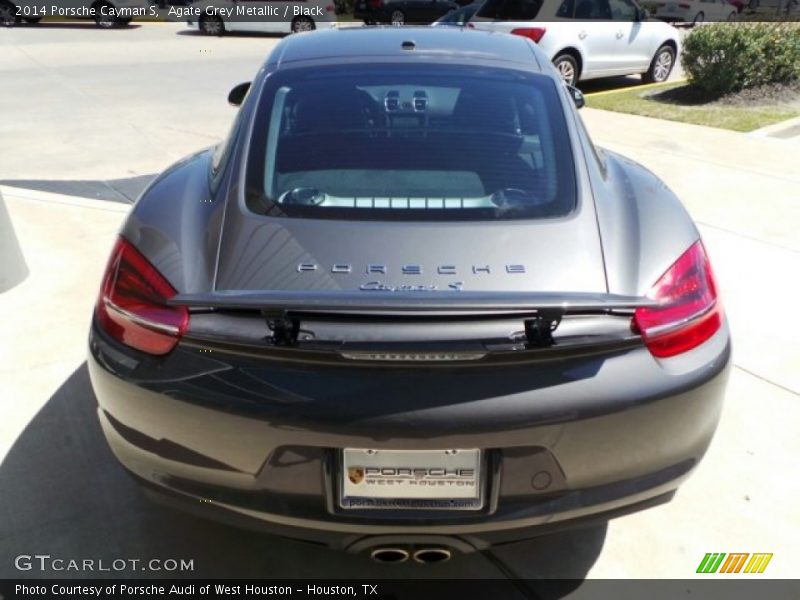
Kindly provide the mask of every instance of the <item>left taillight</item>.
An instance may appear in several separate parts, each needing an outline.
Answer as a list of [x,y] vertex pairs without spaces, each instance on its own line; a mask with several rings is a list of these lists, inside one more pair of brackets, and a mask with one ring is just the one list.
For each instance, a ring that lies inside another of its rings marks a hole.
[[702,243],[697,241],[658,279],[646,296],[659,302],[657,306],[636,308],[633,327],[643,336],[645,343],[652,354],[660,358],[670,357],[687,351],[706,341],[722,326],[722,308],[717,296],[717,290],[710,264]]
[[538,43],[546,33],[546,28],[542,27],[532,27],[528,28],[516,28],[509,32],[513,35],[517,35],[531,39],[533,42]]
[[167,301],[174,296],[177,292],[149,261],[129,242],[123,238],[119,238],[113,250],[104,275],[95,311],[98,324],[111,337],[126,345],[149,354],[162,355],[171,351],[185,332],[189,319],[188,308],[181,306],[168,306]]

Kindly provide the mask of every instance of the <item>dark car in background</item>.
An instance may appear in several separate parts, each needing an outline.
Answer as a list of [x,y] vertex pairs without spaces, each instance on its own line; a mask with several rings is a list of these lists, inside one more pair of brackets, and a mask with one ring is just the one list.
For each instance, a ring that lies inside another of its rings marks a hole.
[[460,5],[452,0],[356,0],[353,10],[354,18],[362,20],[367,24],[390,24],[394,25],[415,24],[429,24],[451,11],[458,9]]
[[91,325],[88,364],[102,429],[116,457],[152,494],[200,514],[373,556],[376,560],[430,562],[593,519],[605,519],[667,501],[704,455],[720,417],[731,352],[730,335],[706,251],[693,222],[675,195],[652,172],[622,156],[594,147],[576,111],[582,96],[562,82],[546,55],[528,38],[443,27],[332,29],[288,37],[276,45],[251,86],[236,86],[229,99],[241,105],[227,140],[171,166],[154,180],[129,213],[108,262]]

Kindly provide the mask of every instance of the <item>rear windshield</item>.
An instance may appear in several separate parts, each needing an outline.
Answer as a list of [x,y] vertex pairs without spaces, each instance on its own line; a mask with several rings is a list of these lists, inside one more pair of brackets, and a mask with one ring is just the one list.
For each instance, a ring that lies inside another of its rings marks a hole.
[[576,201],[574,166],[564,118],[555,82],[547,77],[504,69],[485,69],[421,64],[410,67],[394,65],[317,69],[295,69],[271,75],[259,100],[247,170],[247,200],[252,210],[277,216],[352,219],[413,220],[473,220],[556,217],[572,212]]

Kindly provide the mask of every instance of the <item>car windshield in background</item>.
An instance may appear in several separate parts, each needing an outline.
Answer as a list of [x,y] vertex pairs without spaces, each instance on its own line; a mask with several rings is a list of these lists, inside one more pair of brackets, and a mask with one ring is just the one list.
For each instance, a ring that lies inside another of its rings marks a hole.
[[508,70],[421,65],[410,68],[395,66],[391,68],[297,69],[270,76],[261,98],[253,131],[247,177],[247,200],[253,210],[278,216],[351,219],[438,220],[533,218],[562,216],[572,211],[576,201],[575,171],[565,121],[555,82],[544,76]]

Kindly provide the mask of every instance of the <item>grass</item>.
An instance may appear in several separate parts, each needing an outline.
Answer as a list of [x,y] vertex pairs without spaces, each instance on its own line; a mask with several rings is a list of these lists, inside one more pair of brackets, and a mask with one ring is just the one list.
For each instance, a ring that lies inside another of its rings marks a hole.
[[718,100],[701,103],[694,101],[680,101],[680,96],[691,97],[691,90],[690,83],[673,83],[644,89],[631,88],[618,91],[586,95],[587,107],[632,114],[743,132],[747,132],[795,117],[800,116],[800,107],[797,103],[785,104],[777,102],[742,106],[738,105],[734,106]]

